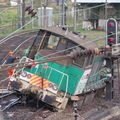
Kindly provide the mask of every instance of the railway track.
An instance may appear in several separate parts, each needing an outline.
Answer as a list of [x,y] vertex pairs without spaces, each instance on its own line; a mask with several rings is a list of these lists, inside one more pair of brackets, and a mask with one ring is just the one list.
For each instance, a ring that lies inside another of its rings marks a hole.
[[49,116],[54,114],[54,112],[53,112],[48,108],[44,106],[41,105],[41,107],[39,109],[33,106],[30,106],[18,104],[19,105],[14,106],[10,109],[4,112],[4,119],[7,120],[42,120],[48,118]]
[[[10,92],[9,90],[9,93],[1,94],[0,99],[0,111],[3,112],[4,119],[2,120],[43,120],[43,119],[48,117],[53,114],[53,112],[51,108],[51,107],[48,106],[44,103],[39,101],[39,106],[36,107],[36,101],[34,99],[30,100],[30,102],[26,104],[25,105],[25,101],[24,101],[22,96],[21,95],[17,96],[16,97],[15,92]],[[24,114],[27,113],[27,115]]]

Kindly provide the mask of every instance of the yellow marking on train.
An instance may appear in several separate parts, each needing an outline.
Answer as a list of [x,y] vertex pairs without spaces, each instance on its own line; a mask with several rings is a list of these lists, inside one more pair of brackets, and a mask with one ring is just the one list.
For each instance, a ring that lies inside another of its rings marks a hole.
[[31,80],[32,79],[41,78],[38,76],[32,76]]
[[40,84],[40,81],[38,81],[34,83],[31,83],[35,85],[36,84]]
[[39,79],[31,80],[30,83],[33,83],[37,81],[41,81],[40,78]]
[[[48,89],[49,81],[45,79],[43,79],[40,77],[36,75],[32,75],[32,78],[31,78],[29,83],[36,86],[36,87],[40,87],[44,89],[44,91],[47,87]],[[43,82],[43,83],[42,84],[42,82]]]

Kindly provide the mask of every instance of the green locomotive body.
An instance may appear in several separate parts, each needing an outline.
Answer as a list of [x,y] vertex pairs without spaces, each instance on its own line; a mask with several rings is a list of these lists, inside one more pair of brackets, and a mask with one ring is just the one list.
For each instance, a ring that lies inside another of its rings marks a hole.
[[64,109],[67,103],[68,99],[69,99],[73,96],[78,96],[78,97],[82,94],[84,94],[90,92],[94,90],[99,89],[105,86],[105,83],[108,79],[107,73],[105,67],[103,66],[104,60],[103,56],[101,55],[96,55],[93,51],[92,53],[93,46],[95,49],[95,44],[91,43],[92,44],[87,45],[87,40],[82,38],[80,38],[80,36],[74,34],[66,30],[64,30],[60,28],[48,28],[46,29],[40,29],[31,47],[29,47],[26,51],[25,55],[21,58],[20,62],[28,62],[28,66],[21,69],[16,70],[17,77],[17,78],[21,83],[22,84],[20,88],[19,89],[20,91],[25,90],[29,91],[33,93],[37,94],[38,98],[44,102],[53,106],[60,109]]

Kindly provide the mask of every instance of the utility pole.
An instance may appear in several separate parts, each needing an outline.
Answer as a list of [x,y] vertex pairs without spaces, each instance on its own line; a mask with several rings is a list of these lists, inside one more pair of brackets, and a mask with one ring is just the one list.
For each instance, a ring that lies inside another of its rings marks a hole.
[[62,6],[62,0],[59,0],[59,26],[62,26],[62,9],[61,4]]
[[[32,17],[32,29],[34,26],[34,22]],[[34,8],[33,4],[33,0],[31,0],[32,8],[33,9]]]
[[65,0],[59,0],[59,24],[60,26],[64,26],[66,23],[66,11],[65,4]]
[[47,25],[47,13],[46,9],[48,1],[46,0],[44,0],[44,26],[46,29]]
[[65,20],[64,22],[65,18],[65,11],[64,2],[66,1],[62,0],[62,26],[66,25],[65,24]]
[[107,0],[106,0],[105,9],[105,20],[107,20]]
[[18,6],[18,12],[17,10],[18,14],[18,30],[21,26],[21,20],[20,22],[21,19],[21,15],[20,17],[21,13],[21,9],[20,11],[21,6],[20,2],[21,4],[21,0],[17,0]]
[[76,31],[76,24],[77,20],[76,15],[76,0],[74,0],[74,31]]
[[64,25],[68,24],[66,23],[67,21],[67,5],[66,0],[65,0],[64,5],[64,10],[65,8],[64,15]]
[[22,25],[23,29],[25,29],[25,27],[23,27],[25,24],[25,0],[22,0]]

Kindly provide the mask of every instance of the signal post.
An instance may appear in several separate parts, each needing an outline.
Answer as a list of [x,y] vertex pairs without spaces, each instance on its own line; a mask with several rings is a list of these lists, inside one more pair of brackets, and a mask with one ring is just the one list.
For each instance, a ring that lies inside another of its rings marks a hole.
[[117,21],[113,18],[111,18],[107,20],[106,27],[106,45],[112,46],[113,44],[117,44],[118,43],[118,39],[117,35],[118,29]]
[[113,46],[116,46],[118,43],[118,36],[117,31],[118,33],[118,28],[117,21],[113,18],[109,18],[106,23],[106,41],[105,45],[106,43],[106,49],[108,46],[109,50],[106,50],[105,58],[106,62],[106,66],[110,69],[110,75],[111,73],[110,80],[109,79],[107,83],[106,81],[106,99],[108,100],[112,100],[115,96],[114,92],[115,93],[114,89],[115,91],[114,87],[115,89],[115,76],[114,72],[115,70],[114,65],[114,61],[118,58],[112,53],[113,49]]

